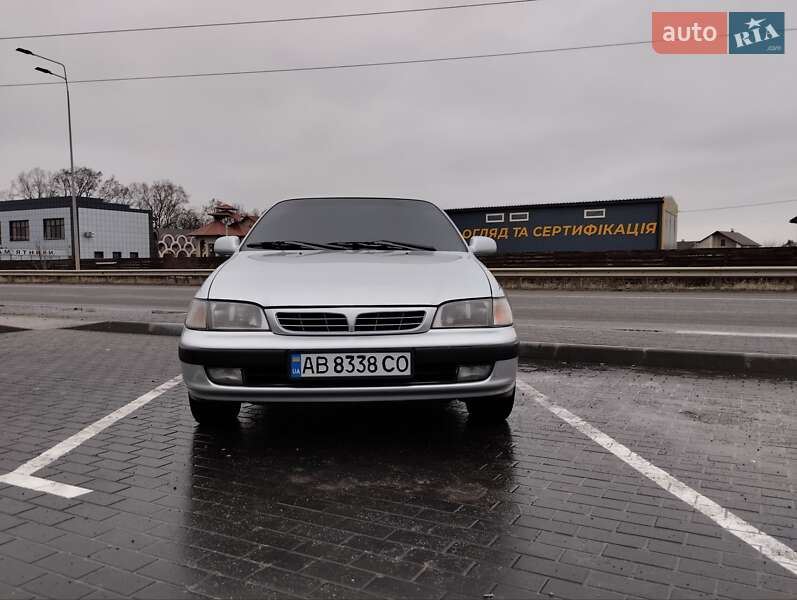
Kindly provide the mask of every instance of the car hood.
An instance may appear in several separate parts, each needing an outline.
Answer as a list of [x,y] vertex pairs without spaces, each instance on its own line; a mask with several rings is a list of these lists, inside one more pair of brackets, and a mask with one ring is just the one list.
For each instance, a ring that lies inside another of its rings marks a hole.
[[208,289],[208,298],[248,301],[267,307],[287,306],[400,305],[435,305],[453,299],[491,296],[490,282],[481,264],[472,254],[464,252],[375,251],[305,251],[301,252],[243,251],[236,254],[218,269]]

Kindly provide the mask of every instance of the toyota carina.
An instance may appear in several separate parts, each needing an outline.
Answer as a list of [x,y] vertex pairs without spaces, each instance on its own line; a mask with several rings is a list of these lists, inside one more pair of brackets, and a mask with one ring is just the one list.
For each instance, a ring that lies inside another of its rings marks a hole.
[[236,419],[241,403],[312,402],[432,401],[458,399],[465,402],[471,419],[493,421],[506,419],[514,404],[518,344],[510,306],[499,283],[476,256],[496,252],[494,239],[477,236],[466,242],[446,214],[430,202],[405,198],[298,198],[280,202],[265,212],[241,242],[234,235],[217,239],[215,253],[230,257],[207,278],[190,305],[178,349],[192,413],[201,424]]

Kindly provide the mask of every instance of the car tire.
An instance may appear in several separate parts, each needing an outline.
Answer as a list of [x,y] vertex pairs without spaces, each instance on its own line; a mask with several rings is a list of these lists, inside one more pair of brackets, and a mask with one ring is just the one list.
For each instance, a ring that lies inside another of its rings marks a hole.
[[466,403],[470,419],[478,423],[498,423],[507,419],[513,410],[515,393],[515,387],[510,392],[502,395],[477,398],[466,400]]
[[215,401],[202,401],[189,397],[189,403],[191,412],[194,418],[199,424],[206,425],[221,425],[232,422],[237,418],[241,406],[241,402]]

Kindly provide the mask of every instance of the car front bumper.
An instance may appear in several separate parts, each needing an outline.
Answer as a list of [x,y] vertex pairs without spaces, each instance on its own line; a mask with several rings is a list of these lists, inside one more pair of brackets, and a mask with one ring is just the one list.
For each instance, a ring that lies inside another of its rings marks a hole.
[[[191,396],[197,400],[259,402],[337,402],[463,399],[509,393],[515,385],[518,342],[513,327],[476,329],[442,329],[416,334],[318,336],[290,336],[264,332],[231,332],[183,330],[179,349],[183,378]],[[374,351],[408,351],[412,352],[416,375],[410,380],[371,380],[364,378],[342,380],[298,381],[288,379],[290,354],[298,352],[369,352]],[[208,378],[206,367],[226,367],[243,369],[244,385],[221,385]],[[489,376],[479,381],[456,381],[456,367],[489,364],[493,366]]]

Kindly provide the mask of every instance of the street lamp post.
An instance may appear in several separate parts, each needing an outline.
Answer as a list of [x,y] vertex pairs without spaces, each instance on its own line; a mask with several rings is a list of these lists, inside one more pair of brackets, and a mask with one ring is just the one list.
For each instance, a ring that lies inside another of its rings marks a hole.
[[75,177],[72,135],[71,110],[67,71],[65,65],[58,61],[43,56],[23,48],[16,48],[16,51],[28,55],[34,56],[58,65],[63,69],[63,76],[42,67],[36,67],[35,70],[45,74],[51,75],[63,80],[65,84],[67,105],[68,126],[70,165],[71,218],[72,226],[72,249],[74,261],[74,267],[76,271],[81,271],[80,252],[80,237],[78,219],[78,210],[77,201],[75,193]]

